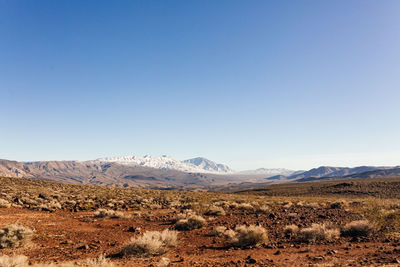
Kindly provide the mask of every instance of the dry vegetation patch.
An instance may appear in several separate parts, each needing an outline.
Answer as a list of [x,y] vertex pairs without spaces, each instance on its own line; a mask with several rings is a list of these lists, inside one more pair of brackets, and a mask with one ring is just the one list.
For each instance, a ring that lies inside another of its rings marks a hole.
[[0,248],[17,248],[22,246],[29,242],[32,238],[33,232],[32,230],[24,226],[13,224],[0,229]]
[[205,215],[217,216],[221,216],[226,215],[226,214],[225,210],[221,207],[215,206],[210,206],[205,213]]
[[370,222],[367,220],[357,220],[359,221],[354,221],[349,223],[344,226],[342,230],[342,235],[344,236],[357,237],[362,237],[369,236],[375,229],[375,225]]
[[202,217],[198,215],[191,214],[184,218],[179,219],[175,224],[174,228],[177,230],[182,230],[184,231],[198,229],[202,228],[206,223],[206,220]]
[[283,231],[284,231],[285,236],[289,237],[297,235],[298,231],[299,231],[299,227],[297,225],[291,224],[293,225],[288,225],[284,227]]
[[242,225],[237,227],[236,226],[234,235],[231,237],[231,241],[230,242],[232,246],[240,247],[244,247],[255,246],[263,244],[268,240],[267,230],[264,228],[260,226],[251,225],[249,226]]
[[11,256],[5,255],[0,255],[0,267],[80,267],[114,267],[115,265],[103,256],[99,256],[98,258],[92,259],[88,259],[84,261],[78,263],[76,262],[54,263],[33,264],[29,264],[28,257],[21,255],[15,255]]
[[94,217],[99,218],[115,218],[113,219],[120,218],[125,218],[124,214],[121,212],[113,210],[102,209],[98,209],[94,214]]
[[310,227],[301,229],[298,233],[298,237],[299,241],[304,242],[308,242],[308,243],[312,242],[323,241],[332,241],[339,238],[340,234],[340,233],[339,229],[331,224],[317,224],[313,223]]
[[0,208],[9,208],[11,207],[11,203],[6,200],[2,199],[0,199]]
[[176,247],[178,242],[178,233],[175,231],[171,231],[167,229],[161,232],[155,231],[149,231],[145,232],[142,236],[132,239],[131,242],[124,247],[120,253],[124,256],[132,256],[145,257],[152,256],[161,255],[167,252],[171,248]]

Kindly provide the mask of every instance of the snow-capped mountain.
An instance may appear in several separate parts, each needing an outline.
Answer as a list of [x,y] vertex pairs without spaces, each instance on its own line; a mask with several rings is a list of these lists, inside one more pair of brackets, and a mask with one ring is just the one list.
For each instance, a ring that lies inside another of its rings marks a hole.
[[290,176],[297,172],[291,170],[279,168],[273,169],[260,168],[255,170],[241,171],[237,172],[232,170],[229,166],[217,163],[208,159],[202,157],[198,157],[181,161],[175,159],[167,155],[157,156],[146,155],[142,157],[138,156],[128,155],[129,156],[115,157],[111,157],[101,158],[94,161],[100,163],[113,162],[125,165],[148,167],[163,170],[176,170],[188,173],[205,173],[218,174],[241,175],[261,175],[268,177],[279,175]]
[[134,165],[164,170],[176,170],[185,172],[208,173],[215,173],[220,174],[227,173],[231,172],[228,166],[222,164],[218,164],[214,162],[204,158],[199,158],[182,161],[180,161],[166,155],[164,155],[157,157],[147,155],[143,157],[135,156],[112,157],[102,158],[95,160],[98,162],[115,162],[120,164],[129,165]]
[[232,173],[233,171],[226,165],[222,164],[218,164],[212,161],[202,157],[195,157],[197,158],[187,159],[189,160],[184,160],[183,163],[194,165],[204,170],[212,172],[225,173]]

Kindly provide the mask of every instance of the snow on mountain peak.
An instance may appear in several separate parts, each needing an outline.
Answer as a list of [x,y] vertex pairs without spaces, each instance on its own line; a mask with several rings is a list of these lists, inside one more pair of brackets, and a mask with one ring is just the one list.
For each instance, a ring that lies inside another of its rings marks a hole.
[[171,169],[186,172],[209,173],[228,173],[232,172],[228,166],[222,164],[218,164],[212,161],[202,158],[195,158],[198,159],[202,159],[202,161],[197,161],[192,164],[191,160],[180,161],[166,155],[155,157],[150,155],[146,155],[142,157],[130,155],[126,156],[118,157],[109,157],[97,159],[96,161],[103,162],[115,162],[120,164],[129,165],[134,165],[147,167],[159,169]]

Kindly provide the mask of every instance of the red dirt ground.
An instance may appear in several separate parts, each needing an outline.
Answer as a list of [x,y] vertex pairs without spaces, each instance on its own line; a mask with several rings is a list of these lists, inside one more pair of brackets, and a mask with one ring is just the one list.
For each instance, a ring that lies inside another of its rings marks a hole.
[[[283,236],[282,230],[285,225],[294,223],[300,226],[307,226],[314,222],[321,222],[328,220],[338,224],[359,218],[357,214],[353,214],[340,209],[311,209],[303,207],[294,207],[290,210],[278,209],[269,214],[258,214],[250,212],[236,211],[228,212],[226,216],[219,216],[212,220],[208,220],[207,226],[201,229],[190,231],[183,231],[179,233],[179,246],[160,257],[142,258],[112,258],[113,262],[126,266],[156,266],[162,256],[171,259],[171,266],[400,266],[400,243],[387,240],[379,236],[375,236],[361,240],[354,240],[342,237],[333,243],[311,244],[299,243]],[[161,230],[172,227],[171,220],[176,216],[176,211],[168,210],[161,210],[151,211],[151,215],[138,218],[122,219],[115,219],[93,218],[93,212],[77,212],[57,211],[53,213],[11,208],[2,208],[0,212],[0,227],[15,223],[30,227],[35,230],[35,236],[30,244],[23,248],[15,249],[2,249],[1,252],[8,255],[21,254],[28,256],[32,263],[45,262],[61,262],[96,257],[102,254],[109,256],[119,252],[122,246],[132,238],[148,230]],[[241,249],[228,247],[225,237],[212,237],[207,235],[215,226],[222,225],[229,227],[244,223],[253,224],[258,223],[267,228],[270,240],[267,245],[256,248]],[[294,212],[299,215],[294,218],[286,216]],[[139,229],[135,233],[127,230],[132,227]]]

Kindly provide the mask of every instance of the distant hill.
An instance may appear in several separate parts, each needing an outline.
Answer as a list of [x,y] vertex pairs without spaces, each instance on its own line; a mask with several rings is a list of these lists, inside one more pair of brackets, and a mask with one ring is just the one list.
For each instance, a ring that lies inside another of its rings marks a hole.
[[[400,167],[380,167],[362,166],[353,168],[343,167],[333,167],[323,166],[306,171],[292,171],[284,169],[258,169],[253,171],[237,172],[232,171],[229,167],[201,157],[180,161],[171,158],[167,156],[155,157],[148,156],[142,157],[128,156],[116,158],[106,158],[90,161],[55,161],[21,162],[5,160],[0,160],[0,176],[15,177],[22,177],[70,183],[133,187],[187,190],[221,190],[253,188],[264,187],[273,184],[322,180],[364,178],[391,177],[400,176]],[[291,173],[287,176],[281,173]]]
[[193,185],[203,186],[211,184],[215,181],[215,177],[210,177],[205,174],[181,172],[174,170],[163,170],[140,166],[132,166],[111,162],[104,163],[88,161],[87,162],[67,161],[24,162],[20,162],[4,160],[0,160],[0,175],[10,177],[20,177],[41,179],[62,182],[85,184],[108,185],[143,187],[159,188],[178,187]]
[[297,180],[309,178],[313,178],[334,177],[342,177],[351,175],[355,175],[366,172],[371,171],[386,169],[390,169],[394,167],[385,167],[363,166],[351,168],[347,167],[336,167],[322,166],[320,167],[311,169],[311,170],[296,174],[288,177],[288,179],[293,180]]

